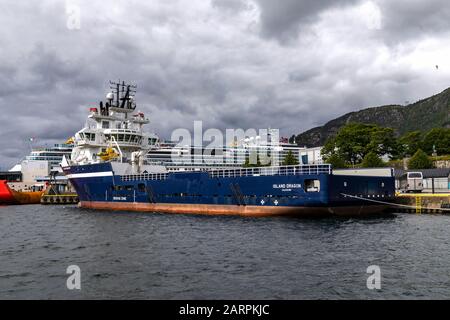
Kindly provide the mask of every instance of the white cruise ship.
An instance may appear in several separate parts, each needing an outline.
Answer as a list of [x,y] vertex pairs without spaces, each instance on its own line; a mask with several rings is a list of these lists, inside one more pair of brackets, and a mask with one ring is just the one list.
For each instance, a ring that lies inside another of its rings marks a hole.
[[[207,169],[213,167],[234,168],[243,167],[250,154],[254,153],[271,158],[275,165],[281,165],[290,151],[299,164],[322,164],[323,162],[320,156],[320,149],[314,150],[292,144],[288,142],[283,138],[275,141],[261,142],[258,136],[256,137],[247,137],[232,146],[224,146],[220,148],[211,148],[199,146],[179,146],[174,142],[167,141],[158,143],[154,148],[150,149],[146,155],[146,161],[150,164],[165,166],[169,171],[190,170],[198,170]],[[269,137],[271,137],[270,131],[269,128]]]
[[64,156],[70,157],[73,148],[73,144],[70,138],[66,143],[56,144],[50,147],[33,147],[29,155],[25,156],[22,160],[9,170],[8,172],[20,174],[20,181],[15,181],[9,184],[14,190],[25,190],[31,188],[43,188],[48,181],[53,180],[58,180],[60,184],[64,185],[67,184],[67,178],[63,175],[60,164]]

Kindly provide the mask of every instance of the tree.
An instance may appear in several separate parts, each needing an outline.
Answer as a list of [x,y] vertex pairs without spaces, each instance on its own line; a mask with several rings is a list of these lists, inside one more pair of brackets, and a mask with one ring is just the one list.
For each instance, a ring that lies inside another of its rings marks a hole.
[[332,167],[337,169],[340,168],[347,168],[345,161],[336,154],[332,154],[331,156],[325,159],[325,160],[327,163],[332,165]]
[[392,128],[384,128],[374,124],[350,123],[340,129],[335,137],[328,140],[325,144],[322,153],[325,159],[329,159],[333,154],[345,161],[345,163],[353,165],[360,163],[369,152],[374,152],[378,157],[387,154],[394,158],[398,153],[398,145]]
[[289,150],[285,157],[283,161],[283,165],[287,166],[290,165],[298,165],[299,163],[297,159],[295,157],[291,150]]
[[373,152],[369,152],[364,158],[362,162],[362,167],[366,168],[383,167],[384,165],[383,161],[381,159],[377,154]]
[[366,149],[366,155],[371,152],[375,153],[378,156],[389,155],[390,158],[396,158],[400,155],[398,142],[395,136],[394,130],[391,128],[382,127],[378,126],[375,126],[370,129],[370,142]]
[[247,168],[254,167],[260,167],[261,165],[260,161],[258,156],[257,155],[256,162],[255,164],[253,158],[250,154],[249,156],[246,157],[245,162],[243,166],[243,167]]
[[398,143],[401,149],[401,152],[400,152],[403,157],[407,156],[411,156],[415,154],[417,150],[421,147],[422,143],[422,132],[418,131],[413,131],[403,135],[403,136],[399,138]]
[[297,136],[293,135],[289,138],[289,143],[290,143],[294,144],[296,141],[296,137]]
[[423,140],[422,146],[424,151],[428,154],[431,155],[433,151],[433,145],[438,155],[445,155],[450,154],[450,128],[434,128],[427,132]]
[[243,166],[247,168],[252,167],[259,167],[270,166],[271,164],[271,159],[266,155],[262,155],[255,151],[251,151],[248,156],[246,156],[245,162]]
[[432,162],[425,152],[420,149],[419,148],[410,160],[409,159],[408,165],[408,169],[426,169],[433,168],[433,164]]

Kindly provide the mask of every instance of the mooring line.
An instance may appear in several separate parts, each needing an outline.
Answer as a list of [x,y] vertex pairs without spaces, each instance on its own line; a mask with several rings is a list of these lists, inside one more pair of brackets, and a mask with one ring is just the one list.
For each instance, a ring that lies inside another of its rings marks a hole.
[[[388,202],[370,199],[365,198],[347,194],[341,193],[342,196],[354,198],[367,201],[372,202],[389,205],[392,206],[402,207],[412,209],[418,209],[418,207],[416,206],[406,205]],[[450,211],[450,208],[433,208],[432,210]],[[428,209],[426,208],[420,207],[420,209]]]

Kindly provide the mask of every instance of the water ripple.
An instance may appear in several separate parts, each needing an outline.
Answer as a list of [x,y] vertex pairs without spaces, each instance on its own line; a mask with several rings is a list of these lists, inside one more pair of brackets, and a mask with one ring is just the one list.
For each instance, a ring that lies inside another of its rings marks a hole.
[[[427,298],[450,299],[449,243],[450,216],[413,215],[403,214],[375,219],[314,219],[214,217],[184,215],[146,214],[126,212],[100,212],[73,207],[43,206],[0,206],[0,299],[84,299],[288,299],[419,299]],[[72,292],[66,288],[67,267],[74,264],[81,268],[82,290]],[[367,290],[367,267],[373,264],[380,266],[382,274],[382,290]]]

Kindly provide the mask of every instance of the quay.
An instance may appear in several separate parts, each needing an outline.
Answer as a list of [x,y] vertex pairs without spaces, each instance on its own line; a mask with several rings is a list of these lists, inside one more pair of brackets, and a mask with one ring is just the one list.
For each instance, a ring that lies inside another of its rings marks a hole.
[[439,214],[450,214],[450,193],[397,193],[395,199],[395,204],[398,204],[398,206],[392,208],[398,212],[404,212],[422,214],[420,213]]
[[79,201],[78,195],[75,193],[71,193],[67,194],[45,194],[41,197],[41,201],[40,201],[42,205],[58,205],[73,204],[77,204]]

